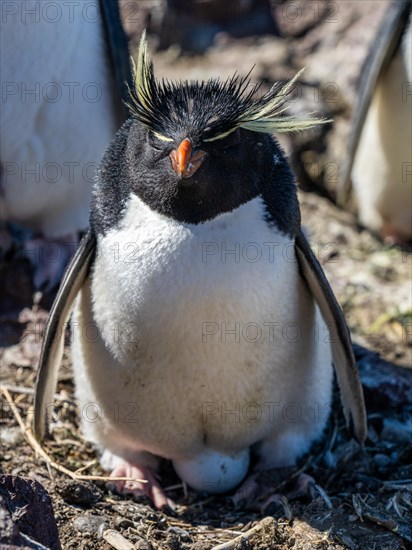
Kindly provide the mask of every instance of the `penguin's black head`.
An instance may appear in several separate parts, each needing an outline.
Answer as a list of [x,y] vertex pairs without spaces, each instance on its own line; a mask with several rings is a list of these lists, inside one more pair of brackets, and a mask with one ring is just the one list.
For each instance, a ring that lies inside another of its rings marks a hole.
[[[121,151],[117,167],[121,172],[120,185],[139,196],[151,208],[180,222],[200,223],[232,210],[260,194],[279,212],[280,219],[273,219],[283,231],[289,232],[294,221],[286,219],[293,209],[296,226],[299,217],[294,179],[280,148],[270,134],[274,132],[294,131],[315,126],[321,121],[314,119],[301,120],[278,115],[285,110],[284,101],[298,75],[286,85],[277,84],[261,98],[254,100],[258,86],[251,87],[249,79],[235,76],[223,82],[213,79],[203,82],[172,82],[155,80],[152,63],[148,61],[146,41],[144,35],[140,45],[137,67],[134,72],[134,88],[130,90],[131,98],[130,107],[133,115],[117,136],[112,150]],[[103,178],[107,167],[114,163],[110,151],[101,169]]]
[[[125,154],[127,171],[127,180],[132,186],[132,190],[152,208],[181,222],[200,223],[213,218],[221,213],[230,211],[260,194],[262,182],[272,171],[276,150],[280,159],[280,152],[270,136],[253,132],[240,128],[219,139],[207,141],[207,133],[202,131],[201,119],[205,116],[198,116],[193,108],[193,116],[182,111],[179,122],[174,124],[166,119],[164,127],[168,127],[168,136],[176,136],[167,141],[135,120],[130,126]],[[199,96],[196,103],[200,109],[205,103],[196,84],[183,85],[178,91],[182,93],[187,92],[188,98],[193,94]],[[193,105],[189,99],[188,105]]]

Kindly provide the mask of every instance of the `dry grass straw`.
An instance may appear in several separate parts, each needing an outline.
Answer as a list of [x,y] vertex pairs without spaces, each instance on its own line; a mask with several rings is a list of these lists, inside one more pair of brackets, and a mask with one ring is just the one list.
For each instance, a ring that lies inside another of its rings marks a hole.
[[30,427],[26,426],[16,404],[13,400],[7,387],[3,385],[0,386],[0,391],[6,400],[26,440],[36,454],[44,460],[49,468],[51,467],[59,472],[68,476],[73,480],[86,481],[131,481],[147,483],[147,480],[124,477],[115,477],[91,475],[87,475],[79,473],[92,465],[92,463],[89,463],[76,471],[71,470],[51,459],[43,448],[36,440]]

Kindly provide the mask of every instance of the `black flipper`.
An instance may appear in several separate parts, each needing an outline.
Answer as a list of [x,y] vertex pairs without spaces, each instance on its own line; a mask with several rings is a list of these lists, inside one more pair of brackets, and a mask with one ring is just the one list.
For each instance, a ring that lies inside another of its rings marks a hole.
[[352,424],[354,435],[361,444],[366,440],[367,431],[366,413],[362,388],[358,374],[349,330],[340,307],[327,280],[322,268],[312,251],[301,229],[295,238],[295,248],[301,274],[304,278],[321,312],[322,316],[330,331],[331,339],[332,356],[338,383],[340,389],[341,399],[346,420],[348,424]]
[[47,321],[39,363],[35,394],[33,427],[36,440],[41,441],[47,432],[48,422],[48,408],[53,402],[53,397],[57,381],[58,370],[63,354],[65,329],[71,313],[76,296],[82,287],[87,276],[93,259],[96,246],[95,236],[89,231],[83,238],[75,255],[67,268]]
[[[70,316],[76,296],[80,290],[88,274],[90,266],[93,260],[96,246],[95,236],[89,231],[82,240],[76,253],[65,273],[47,322],[37,377],[35,399],[34,422],[34,434],[37,440],[41,440],[47,432],[47,408],[53,401],[53,396],[57,380],[57,374],[64,348],[64,331]],[[118,0],[99,0],[107,47],[108,58],[111,65],[114,84],[115,100],[115,106],[118,110],[120,127],[129,116],[126,104],[129,100],[128,86],[132,86],[133,79],[130,62],[130,54],[126,35],[123,28],[120,16]]]
[[119,126],[130,116],[126,104],[129,100],[128,85],[132,90],[133,81],[127,37],[123,28],[120,16],[118,0],[100,0],[100,6],[105,34],[108,54],[111,64],[112,74],[114,78],[116,99],[115,103],[119,110],[120,117]]

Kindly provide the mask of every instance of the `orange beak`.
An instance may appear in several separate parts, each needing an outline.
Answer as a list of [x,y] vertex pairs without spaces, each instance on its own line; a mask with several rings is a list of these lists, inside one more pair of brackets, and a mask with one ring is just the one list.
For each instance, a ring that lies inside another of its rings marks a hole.
[[172,167],[181,178],[187,178],[193,175],[198,169],[206,157],[206,152],[199,150],[192,156],[192,145],[190,140],[187,138],[182,141],[177,149],[172,151],[170,155]]

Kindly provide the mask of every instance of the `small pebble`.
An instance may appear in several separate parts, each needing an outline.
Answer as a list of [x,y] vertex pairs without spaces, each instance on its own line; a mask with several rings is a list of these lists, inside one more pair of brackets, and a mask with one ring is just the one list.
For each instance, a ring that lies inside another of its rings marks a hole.
[[381,453],[379,453],[374,456],[374,461],[377,465],[377,466],[381,468],[386,466],[391,463],[391,459],[386,455]]
[[357,546],[350,537],[345,534],[341,533],[339,533],[339,537],[340,539],[349,549],[354,550]]
[[147,507],[137,504],[137,503],[132,505],[128,504],[121,503],[112,506],[113,511],[114,511],[121,515],[131,517],[135,520],[147,517],[148,511]]
[[104,522],[100,524],[97,531],[97,538],[100,540],[104,539],[103,538],[103,534],[108,528],[109,530],[109,524],[106,522]]
[[74,519],[73,523],[73,527],[78,531],[82,533],[88,533],[92,534],[97,533],[101,525],[107,522],[107,518],[103,516],[91,515],[81,515]]
[[103,539],[109,544],[116,550],[134,550],[135,545],[129,541],[124,537],[119,532],[112,529],[109,529],[103,532]]
[[168,533],[172,533],[178,535],[181,539],[183,541],[189,540],[190,538],[189,532],[179,527],[172,526],[174,527],[169,527],[167,530]]
[[57,491],[62,498],[69,504],[76,504],[86,506],[90,506],[102,498],[102,492],[95,484],[69,480],[71,481],[64,482],[61,486],[57,488]]
[[24,437],[20,428],[21,427],[3,427],[0,432],[0,446],[14,446],[18,444],[23,441]]
[[381,434],[381,438],[392,442],[403,443],[407,443],[411,441],[412,437],[412,421],[410,421],[403,423],[396,420],[389,419],[385,419],[383,428]]
[[131,520],[130,519],[119,516],[117,516],[114,522],[116,527],[126,529],[130,527],[134,527],[134,522]]
[[129,527],[129,532],[133,533],[139,536],[140,537],[145,535],[147,531],[147,526],[141,525],[137,525],[136,527],[130,528]]

